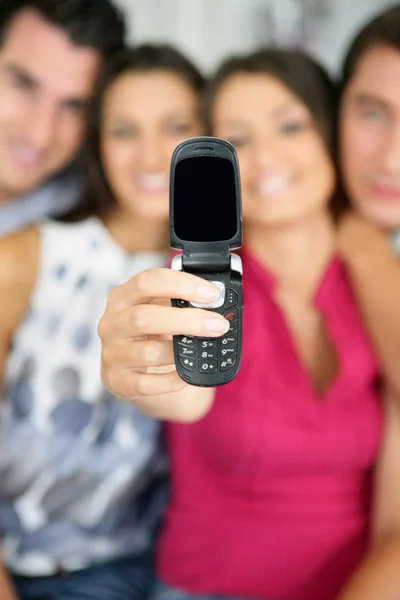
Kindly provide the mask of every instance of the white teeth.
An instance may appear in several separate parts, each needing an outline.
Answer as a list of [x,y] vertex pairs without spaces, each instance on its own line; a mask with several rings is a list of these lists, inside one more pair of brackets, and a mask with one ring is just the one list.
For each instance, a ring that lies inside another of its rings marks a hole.
[[167,188],[169,183],[169,178],[168,174],[162,173],[157,174],[149,174],[143,175],[138,177],[138,186],[145,191],[154,191],[163,190]]
[[263,180],[258,184],[257,188],[257,192],[261,195],[273,195],[285,192],[289,186],[290,183],[287,177],[278,176],[274,176]]

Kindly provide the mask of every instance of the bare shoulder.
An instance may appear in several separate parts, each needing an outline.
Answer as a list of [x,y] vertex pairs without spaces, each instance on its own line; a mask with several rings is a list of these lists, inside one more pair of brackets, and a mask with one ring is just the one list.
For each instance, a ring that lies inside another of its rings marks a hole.
[[40,244],[40,233],[37,228],[31,227],[0,239],[0,285],[4,277],[12,275],[13,280],[24,279],[26,275],[33,277],[32,268],[37,268],[38,264]]
[[29,228],[4,238],[0,239],[0,294],[1,300],[0,323],[0,336],[12,332],[19,323],[28,307],[30,298],[36,279],[39,267],[40,245],[40,231],[35,228]]

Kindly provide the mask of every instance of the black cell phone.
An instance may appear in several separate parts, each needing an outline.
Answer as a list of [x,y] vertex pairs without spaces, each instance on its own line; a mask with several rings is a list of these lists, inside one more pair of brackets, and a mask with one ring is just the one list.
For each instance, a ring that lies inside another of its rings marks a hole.
[[183,380],[195,386],[212,387],[228,383],[238,374],[241,359],[243,295],[242,288],[242,263],[240,257],[230,251],[242,246],[242,218],[239,165],[235,150],[229,142],[215,137],[198,137],[186,140],[177,147],[172,157],[170,180],[170,236],[172,248],[183,251],[172,260],[172,268],[194,274],[210,281],[221,291],[219,301],[202,305],[174,298],[172,305],[183,309],[192,306],[220,313],[231,323],[228,333],[219,338],[199,338],[187,336],[174,336],[174,354],[177,371]]

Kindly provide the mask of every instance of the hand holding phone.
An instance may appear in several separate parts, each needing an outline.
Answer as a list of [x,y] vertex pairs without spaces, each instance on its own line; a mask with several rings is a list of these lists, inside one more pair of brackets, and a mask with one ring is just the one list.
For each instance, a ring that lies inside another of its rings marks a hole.
[[242,241],[242,220],[239,167],[236,153],[232,145],[226,141],[215,137],[199,137],[186,140],[177,147],[172,157],[170,183],[170,235],[172,248],[179,249],[183,252],[172,260],[172,268],[194,274],[212,282],[220,291],[220,299],[208,304],[198,304],[179,299],[172,300],[173,305],[180,308],[197,307],[220,313],[231,323],[228,333],[220,338],[198,338],[191,336],[174,336],[174,354],[177,371],[183,380],[195,386],[213,387],[228,383],[237,375],[241,361],[243,296],[242,287],[242,265],[240,257],[230,251],[241,247]]

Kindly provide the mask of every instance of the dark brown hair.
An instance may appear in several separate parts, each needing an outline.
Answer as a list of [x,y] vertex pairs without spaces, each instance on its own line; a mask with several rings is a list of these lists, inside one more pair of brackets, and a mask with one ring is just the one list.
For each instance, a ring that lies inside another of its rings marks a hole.
[[361,59],[369,49],[378,44],[390,46],[400,51],[400,5],[397,4],[392,7],[379,14],[365,25],[359,32],[353,40],[349,47],[343,62],[341,84],[342,91],[345,88],[352,77]]
[[[266,48],[244,56],[236,56],[228,59],[220,67],[210,82],[205,95],[204,111],[208,132],[212,134],[212,111],[215,99],[221,86],[232,76],[239,74],[252,74],[272,76],[281,82],[297,96],[310,112],[317,128],[335,165],[337,164],[337,139],[336,135],[337,111],[337,89],[324,68],[315,60],[306,54],[301,52],[271,48]],[[344,207],[344,199],[337,189],[331,201],[332,211],[336,217],[341,213]]]
[[78,46],[89,47],[96,50],[105,58],[122,49],[124,43],[125,29],[125,24],[122,14],[110,0],[0,0],[0,45],[4,43],[11,23],[23,10],[31,9],[37,12],[41,17],[67,34],[71,41]]
[[169,45],[144,45],[131,49],[126,49],[112,58],[105,67],[99,81],[95,96],[90,118],[86,156],[86,181],[84,193],[78,205],[68,214],[60,218],[64,221],[76,221],[94,215],[104,214],[115,205],[115,199],[106,178],[103,168],[100,149],[101,113],[105,95],[110,86],[120,77],[125,74],[139,72],[144,73],[163,70],[176,74],[189,84],[196,92],[201,93],[204,87],[204,81],[203,77],[194,65],[178,51]]

